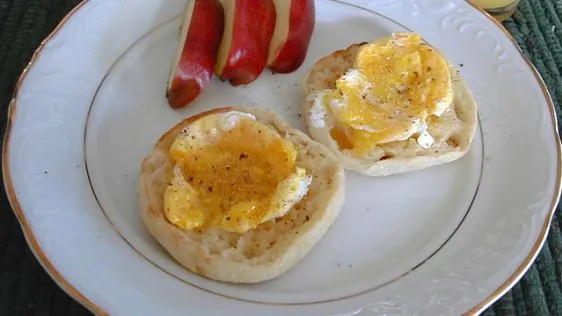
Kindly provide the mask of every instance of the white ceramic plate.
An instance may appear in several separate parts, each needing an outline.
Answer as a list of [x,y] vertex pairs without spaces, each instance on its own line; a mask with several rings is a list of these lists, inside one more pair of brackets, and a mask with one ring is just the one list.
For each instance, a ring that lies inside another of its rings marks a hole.
[[[234,88],[216,79],[194,106],[176,112],[167,106],[164,89],[177,42],[180,15],[184,0],[138,0],[120,1],[100,0],[81,3],[42,46],[23,77],[11,107],[10,120],[3,150],[4,179],[9,196],[30,245],[51,276],[74,297],[96,313],[116,315],[242,314],[298,315],[424,315],[477,313],[501,296],[527,269],[543,244],[560,190],[560,149],[553,106],[542,81],[505,32],[489,18],[463,1],[421,0],[317,1],[317,22],[308,57],[299,71],[285,76],[265,73],[250,86]],[[390,32],[407,29],[419,32],[457,65],[478,101],[480,122],[473,146],[467,155],[454,163],[404,175],[373,179],[347,172],[347,197],[344,209],[324,239],[291,272],[264,284],[243,286],[218,283],[191,274],[174,262],[147,233],[138,215],[136,185],[140,163],[160,135],[184,117],[212,107],[235,104],[267,107],[298,127],[303,127],[299,113],[297,85],[310,65],[318,58],[355,42],[373,40]]]

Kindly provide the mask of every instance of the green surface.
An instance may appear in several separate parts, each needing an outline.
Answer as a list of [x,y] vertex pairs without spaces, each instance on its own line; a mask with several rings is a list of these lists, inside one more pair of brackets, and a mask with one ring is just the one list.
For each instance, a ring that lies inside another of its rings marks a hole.
[[[0,315],[84,315],[88,314],[80,305],[71,299],[50,279],[37,262],[27,246],[17,220],[11,211],[6,196],[1,189],[0,202]],[[0,0],[0,103],[3,107],[0,116],[3,131],[6,119],[6,110],[12,94],[16,80],[42,39],[54,28],[58,22],[78,1],[72,0]],[[512,33],[524,52],[537,67],[548,86],[558,110],[562,96],[562,7],[562,0],[522,0],[518,10],[511,20],[505,21],[505,26]],[[485,312],[484,315],[562,315],[562,236],[560,228],[562,224],[562,217],[555,216],[548,239],[536,262],[517,285],[500,300]]]

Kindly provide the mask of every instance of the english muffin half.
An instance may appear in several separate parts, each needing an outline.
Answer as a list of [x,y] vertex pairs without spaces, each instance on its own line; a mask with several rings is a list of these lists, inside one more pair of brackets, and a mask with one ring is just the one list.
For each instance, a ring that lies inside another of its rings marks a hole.
[[[276,115],[266,110],[228,107],[204,112],[184,120],[165,133],[157,142],[152,151],[142,162],[139,185],[140,216],[149,232],[177,262],[192,272],[214,280],[238,283],[253,283],[272,279],[291,269],[322,239],[339,213],[344,201],[344,171],[338,159],[327,147],[311,139],[305,134],[279,119]],[[251,191],[276,186],[269,183],[256,183],[257,179],[272,179],[269,175],[277,172],[281,165],[260,171],[257,166],[267,162],[284,161],[281,154],[272,155],[267,153],[252,160],[252,155],[258,155],[257,148],[273,146],[271,138],[258,145],[253,138],[262,134],[261,130],[248,131],[257,125],[247,125],[244,131],[233,131],[253,134],[239,143],[218,148],[214,157],[196,156],[219,143],[220,135],[216,130],[230,132],[237,121],[247,118],[268,127],[268,133],[273,133],[292,145],[294,156],[289,153],[285,159],[294,160],[293,174],[298,174],[300,182],[285,182],[287,190],[297,190],[298,183],[306,184],[306,190],[283,200],[287,204],[277,203],[278,211],[265,214],[253,211],[262,207],[267,199],[256,202],[259,194]],[[205,144],[183,147],[185,160],[174,158],[170,154],[180,134],[194,140],[198,137],[213,137]],[[204,130],[193,127],[213,115],[222,123],[210,126],[212,119],[199,125],[210,127],[202,134],[196,134]],[[181,177],[184,186],[177,186],[178,169]],[[248,149],[248,154],[228,151]],[[219,169],[216,176],[206,173]],[[192,193],[181,193],[182,188]],[[196,161],[204,161],[200,167]],[[200,185],[198,181],[207,181]],[[228,214],[220,213],[226,210]]]
[[[463,156],[469,149],[472,143],[477,123],[477,105],[465,82],[454,68],[447,62],[449,77],[444,79],[444,84],[450,84],[449,96],[443,93],[445,102],[451,103],[445,109],[441,108],[439,115],[430,115],[416,127],[408,126],[403,131],[409,131],[401,138],[384,135],[385,130],[377,130],[378,135],[372,136],[359,125],[353,125],[358,128],[350,132],[349,125],[342,131],[339,118],[343,117],[350,122],[357,118],[351,114],[364,113],[395,113],[407,119],[408,112],[399,112],[402,108],[385,112],[357,112],[350,114],[344,112],[349,104],[344,94],[341,98],[335,97],[338,101],[331,107],[329,101],[324,98],[327,90],[330,94],[338,90],[335,83],[344,76],[357,75],[358,55],[369,43],[356,43],[345,49],[336,51],[318,60],[311,68],[301,85],[302,111],[310,134],[312,138],[328,146],[343,163],[345,168],[369,176],[383,176],[414,171],[451,162]],[[371,71],[370,76],[376,81],[386,72],[396,75],[397,71],[388,71],[382,67],[393,67],[393,61],[401,68],[408,59],[393,60],[396,56],[386,55],[385,59],[390,61]],[[352,138],[361,132],[363,138],[376,137],[386,140],[371,146],[359,153],[355,148],[363,144],[354,143],[358,138]],[[386,84],[386,88],[396,89],[395,95],[405,108],[409,106],[406,96],[411,86]],[[421,58],[414,54],[410,56],[404,53],[405,57],[411,59],[420,73],[419,77],[426,75],[425,81],[433,80],[430,73],[432,67],[425,65],[423,69],[417,63],[422,63],[415,58]],[[397,34],[390,40],[398,41],[401,36],[410,36],[410,34]],[[372,97],[374,101],[369,106],[376,107],[381,98]],[[414,99],[425,96],[411,92],[409,97]],[[426,84],[414,77],[410,81],[417,84]],[[369,91],[365,88],[363,98],[369,98]],[[371,120],[372,125],[389,123]],[[392,78],[396,82],[407,82],[402,78]],[[392,54],[381,48],[382,54]],[[396,42],[398,47],[404,47],[403,43]],[[415,131],[421,125],[425,130]],[[423,48],[430,53],[433,48]],[[340,116],[336,115],[341,108]],[[369,65],[368,60],[363,63]],[[367,118],[362,121],[369,122]]]

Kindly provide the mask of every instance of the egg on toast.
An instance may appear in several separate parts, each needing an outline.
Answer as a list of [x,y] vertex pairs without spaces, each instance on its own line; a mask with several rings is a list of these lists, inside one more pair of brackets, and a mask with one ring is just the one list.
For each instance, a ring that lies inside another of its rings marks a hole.
[[344,173],[342,165],[329,149],[281,120],[266,109],[218,108],[183,120],[163,135],[142,163],[139,182],[140,210],[141,217],[149,232],[175,260],[192,272],[219,281],[238,283],[254,283],[277,277],[290,269],[307,254],[326,233],[342,207],[344,199]]
[[416,33],[400,32],[373,42],[355,44],[326,56],[315,63],[302,83],[302,109],[311,137],[332,149],[347,169],[371,176],[384,176],[427,168],[453,161],[463,156],[469,149],[473,140],[477,121],[477,105],[467,86],[458,73],[440,52],[428,44]]

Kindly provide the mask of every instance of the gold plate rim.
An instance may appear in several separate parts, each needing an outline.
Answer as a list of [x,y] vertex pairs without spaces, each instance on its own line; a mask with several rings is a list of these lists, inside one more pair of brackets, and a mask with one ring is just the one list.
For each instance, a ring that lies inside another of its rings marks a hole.
[[32,251],[37,259],[48,273],[65,292],[93,313],[97,315],[109,315],[106,311],[94,303],[67,281],[54,266],[39,246],[38,242],[29,225],[26,217],[16,195],[13,185],[10,172],[8,155],[9,151],[9,140],[15,116],[18,91],[27,74],[48,42],[59,32],[72,16],[78,12],[89,0],[83,0],[66,14],[56,27],[47,36],[40,44],[33,54],[29,62],[23,70],[16,83],[12,99],[8,107],[8,114],[6,128],[3,139],[2,158],[2,168],[4,185],[8,199],[23,231],[26,240]]
[[[61,30],[71,17],[75,15],[89,0],[83,0],[68,12],[54,29],[40,44],[19,77],[14,90],[13,97],[8,108],[8,118],[3,141],[2,160],[3,179],[8,199],[24,233],[25,238],[36,257],[49,274],[64,291],[96,315],[109,315],[106,311],[89,299],[72,285],[61,275],[41,249],[30,227],[13,188],[8,159],[9,145],[9,140],[16,110],[18,91],[27,74],[48,42]],[[548,235],[550,225],[560,198],[562,178],[562,152],[555,106],[547,87],[545,83],[537,69],[522,51],[514,38],[504,26],[484,10],[471,3],[467,3],[491,21],[512,43],[533,73],[542,90],[549,107],[551,119],[558,142],[556,148],[558,161],[557,170],[557,181],[555,189],[555,194],[551,203],[551,208],[546,218],[538,238],[535,242],[528,255],[512,274],[494,291],[478,304],[468,310],[464,315],[478,315],[502,296],[521,278],[532,264],[539,253]]]
[[556,109],[550,93],[542,77],[537,69],[527,56],[523,52],[515,39],[503,25],[491,15],[483,9],[468,1],[467,3],[490,20],[512,43],[533,73],[542,90],[549,107],[551,118],[555,133],[557,157],[558,163],[555,189],[549,212],[545,219],[538,238],[533,245],[528,255],[512,274],[494,291],[485,298],[479,303],[463,314],[465,315],[478,315],[500,298],[516,284],[530,267],[540,252],[549,232],[551,222],[554,216],[561,195],[562,173],[562,147],[560,139]]

